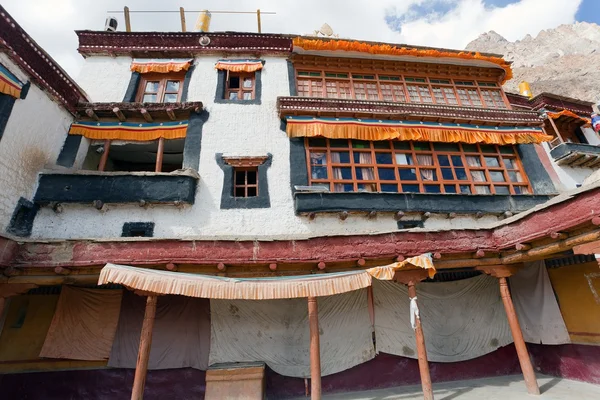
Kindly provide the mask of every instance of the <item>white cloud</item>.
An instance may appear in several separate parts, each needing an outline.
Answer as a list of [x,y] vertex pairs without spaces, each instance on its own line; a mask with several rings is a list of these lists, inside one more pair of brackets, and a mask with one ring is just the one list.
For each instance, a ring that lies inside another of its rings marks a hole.
[[[196,0],[180,0],[175,6],[163,0],[128,0],[126,4],[133,10],[178,10],[179,5],[190,11],[200,9],[250,11],[259,8],[264,11],[275,11],[277,15],[263,15],[262,20],[263,32],[307,34],[317,29],[325,22],[329,23],[336,33],[346,38],[415,44],[437,47],[462,48],[481,33],[492,29],[512,40],[521,38],[528,33],[535,35],[541,30],[572,22],[581,0],[522,0],[502,8],[485,8],[482,0],[446,0],[456,4],[451,11],[437,18],[418,17],[403,25],[401,33],[393,31],[385,22],[385,16],[391,13],[401,16],[415,4],[422,4],[427,0],[362,0],[258,0],[251,2],[241,2],[237,0],[207,0],[200,3]],[[76,53],[77,38],[73,31],[81,29],[102,30],[108,10],[122,10],[123,2],[115,0],[102,1],[86,0],[4,0],[3,5],[34,39],[45,49],[70,73],[76,77],[83,59]],[[165,14],[132,14],[132,30],[175,31],[180,29],[178,13]],[[256,20],[253,14],[237,15],[213,14],[211,26],[212,30],[256,31]],[[188,28],[194,25],[197,14],[187,13]],[[124,29],[122,14],[115,14],[120,22],[120,29]]]

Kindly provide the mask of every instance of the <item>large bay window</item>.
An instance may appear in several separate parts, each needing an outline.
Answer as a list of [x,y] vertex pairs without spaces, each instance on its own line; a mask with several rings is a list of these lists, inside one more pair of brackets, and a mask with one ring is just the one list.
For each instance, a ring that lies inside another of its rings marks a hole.
[[469,80],[458,80],[446,78],[439,78],[419,77],[395,74],[362,73],[342,72],[323,70],[299,69],[296,76],[297,92],[299,96],[368,100],[430,104],[454,105],[503,109],[508,108],[507,103],[498,84],[494,82]]
[[311,186],[323,186],[333,192],[441,193],[482,194],[532,194],[531,189],[515,147],[479,144],[443,143],[400,141],[366,141],[342,139],[306,138],[306,142],[309,182]]

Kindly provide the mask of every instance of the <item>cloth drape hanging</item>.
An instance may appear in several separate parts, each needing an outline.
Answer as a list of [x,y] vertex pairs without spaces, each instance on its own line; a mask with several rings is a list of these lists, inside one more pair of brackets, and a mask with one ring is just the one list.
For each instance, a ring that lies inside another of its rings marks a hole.
[[7,68],[0,64],[0,93],[6,94],[15,98],[20,98],[21,92],[23,85],[18,78],[11,73]]
[[102,122],[77,122],[72,124],[69,131],[70,135],[81,135],[89,139],[98,140],[115,140],[138,141],[149,141],[161,138],[170,139],[177,139],[186,137],[188,120],[181,121],[154,123]]
[[[468,360],[484,355],[512,342],[512,338],[500,296],[497,279],[484,275],[452,282],[421,283],[417,285],[417,293],[421,318],[429,361],[438,362],[452,362]],[[398,283],[374,281],[373,287],[375,310],[375,327],[377,350],[383,352],[411,358],[417,358],[415,337],[410,322],[408,288]]]
[[55,313],[39,357],[72,359],[79,360],[102,360],[108,358],[117,326],[123,290],[89,289],[63,286],[61,292]]
[[469,51],[457,52],[446,51],[431,49],[425,49],[398,47],[393,45],[334,39],[307,39],[300,37],[293,38],[293,45],[294,49],[300,48],[306,51],[344,51],[397,56],[427,57],[444,58],[451,58],[486,61],[497,65],[505,71],[502,84],[511,79],[513,75],[511,65],[507,61],[500,57],[487,56],[483,55],[478,52],[467,52]]
[[98,285],[111,283],[120,284],[132,289],[159,294],[172,294],[196,297],[218,299],[239,299],[252,300],[285,299],[301,297],[313,297],[334,295],[364,288],[370,286],[372,277],[382,280],[393,280],[396,271],[406,268],[414,267],[426,269],[430,277],[435,276],[435,269],[430,254],[424,254],[385,266],[375,267],[360,271],[312,275],[268,278],[228,278],[216,276],[153,270],[113,264],[106,264],[100,273]]
[[456,142],[471,143],[480,143],[504,145],[530,143],[539,143],[552,140],[553,136],[545,135],[540,127],[494,127],[464,124],[442,123],[417,121],[381,120],[365,119],[288,116],[286,130],[289,137],[324,137],[332,139],[354,139],[372,141],[393,139],[452,143]]
[[145,73],[153,72],[158,73],[165,73],[174,72],[187,71],[192,63],[192,59],[134,59],[130,68],[132,72]]
[[215,69],[219,70],[223,70],[233,72],[249,72],[247,73],[258,71],[263,68],[263,62],[260,60],[251,60],[244,59],[240,60],[220,60],[215,64]]
[[560,311],[545,265],[544,261],[538,261],[527,264],[509,279],[514,305],[525,341],[532,343],[551,344],[561,344],[570,343],[570,337]]
[[[263,361],[276,372],[284,376],[301,377],[310,377],[310,357],[308,349],[310,340],[307,303],[306,299],[249,301],[239,300],[211,300],[211,342],[210,363]],[[374,358],[375,354],[372,338],[372,330],[369,314],[366,288],[342,294],[318,298],[321,364],[321,375],[325,376],[345,370]]]
[[[153,331],[148,369],[193,368],[206,370],[208,363],[208,358],[210,343],[210,309],[208,300],[178,296],[159,296],[157,304],[157,308]],[[135,368],[138,354],[141,328],[144,315],[145,298],[128,291],[123,296],[121,312],[108,364],[112,367],[123,368]]]
[[561,110],[563,111],[557,112],[547,112],[548,117],[553,119],[557,119],[563,116],[566,116],[574,118],[579,120],[586,124],[587,126],[591,126],[591,118],[589,118],[583,117],[575,113],[565,109]]

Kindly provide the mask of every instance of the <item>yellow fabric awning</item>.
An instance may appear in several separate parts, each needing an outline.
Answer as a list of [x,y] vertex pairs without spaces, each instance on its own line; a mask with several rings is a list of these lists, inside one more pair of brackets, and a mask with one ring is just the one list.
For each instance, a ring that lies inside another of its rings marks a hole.
[[131,289],[160,294],[182,295],[192,297],[224,299],[260,300],[328,296],[343,293],[371,286],[372,277],[382,280],[392,280],[396,271],[406,268],[414,267],[427,269],[430,277],[435,276],[435,268],[432,263],[430,253],[410,258],[403,261],[384,266],[357,271],[311,275],[267,278],[230,278],[215,276],[147,269],[121,265],[108,264],[101,270],[98,285],[102,285],[110,283],[119,284]]
[[21,92],[23,85],[7,68],[0,64],[0,93],[2,93],[18,99],[20,98]]
[[132,72],[145,73],[153,72],[156,73],[164,73],[186,71],[189,69],[192,61],[191,59],[177,60],[172,59],[168,60],[158,59],[134,59],[130,68]]
[[294,48],[298,47],[304,50],[329,51],[344,51],[397,56],[431,57],[442,58],[451,58],[480,60],[490,62],[497,65],[503,69],[505,73],[502,83],[510,80],[513,76],[511,65],[504,58],[483,55],[478,52],[471,52],[467,51],[459,52],[455,52],[440,50],[399,47],[387,44],[367,43],[363,42],[335,39],[309,39],[297,37],[292,40]]
[[372,141],[385,140],[410,140],[453,143],[457,142],[468,143],[480,143],[504,145],[528,143],[538,143],[552,140],[553,136],[545,135],[540,127],[490,127],[474,125],[409,121],[389,121],[362,119],[338,118],[287,117],[287,125],[286,130],[289,137],[323,137],[333,139],[352,139]]
[[224,70],[232,72],[254,72],[262,69],[263,65],[262,60],[219,60],[215,66],[215,69],[220,70]]
[[130,123],[124,122],[120,123],[110,122],[77,122],[72,124],[68,134],[75,135],[81,135],[89,139],[96,140],[115,140],[138,141],[147,141],[156,140],[160,138],[169,139],[177,139],[186,137],[188,121],[183,121],[156,123]]

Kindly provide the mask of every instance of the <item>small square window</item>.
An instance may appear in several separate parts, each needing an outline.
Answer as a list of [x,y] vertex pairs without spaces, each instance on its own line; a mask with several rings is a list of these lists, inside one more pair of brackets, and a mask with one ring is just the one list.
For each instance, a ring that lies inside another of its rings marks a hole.
[[161,73],[147,73],[142,75],[142,80],[135,101],[147,103],[175,103],[180,101],[183,86],[183,82],[185,75],[184,71],[179,73],[171,73],[167,74]]
[[231,100],[253,100],[255,97],[255,77],[253,73],[238,73],[228,72],[226,80],[226,85],[225,98]]
[[258,196],[258,167],[253,167],[251,168],[234,168],[234,188],[233,193],[234,197],[240,197],[245,198],[250,197],[254,197]]

